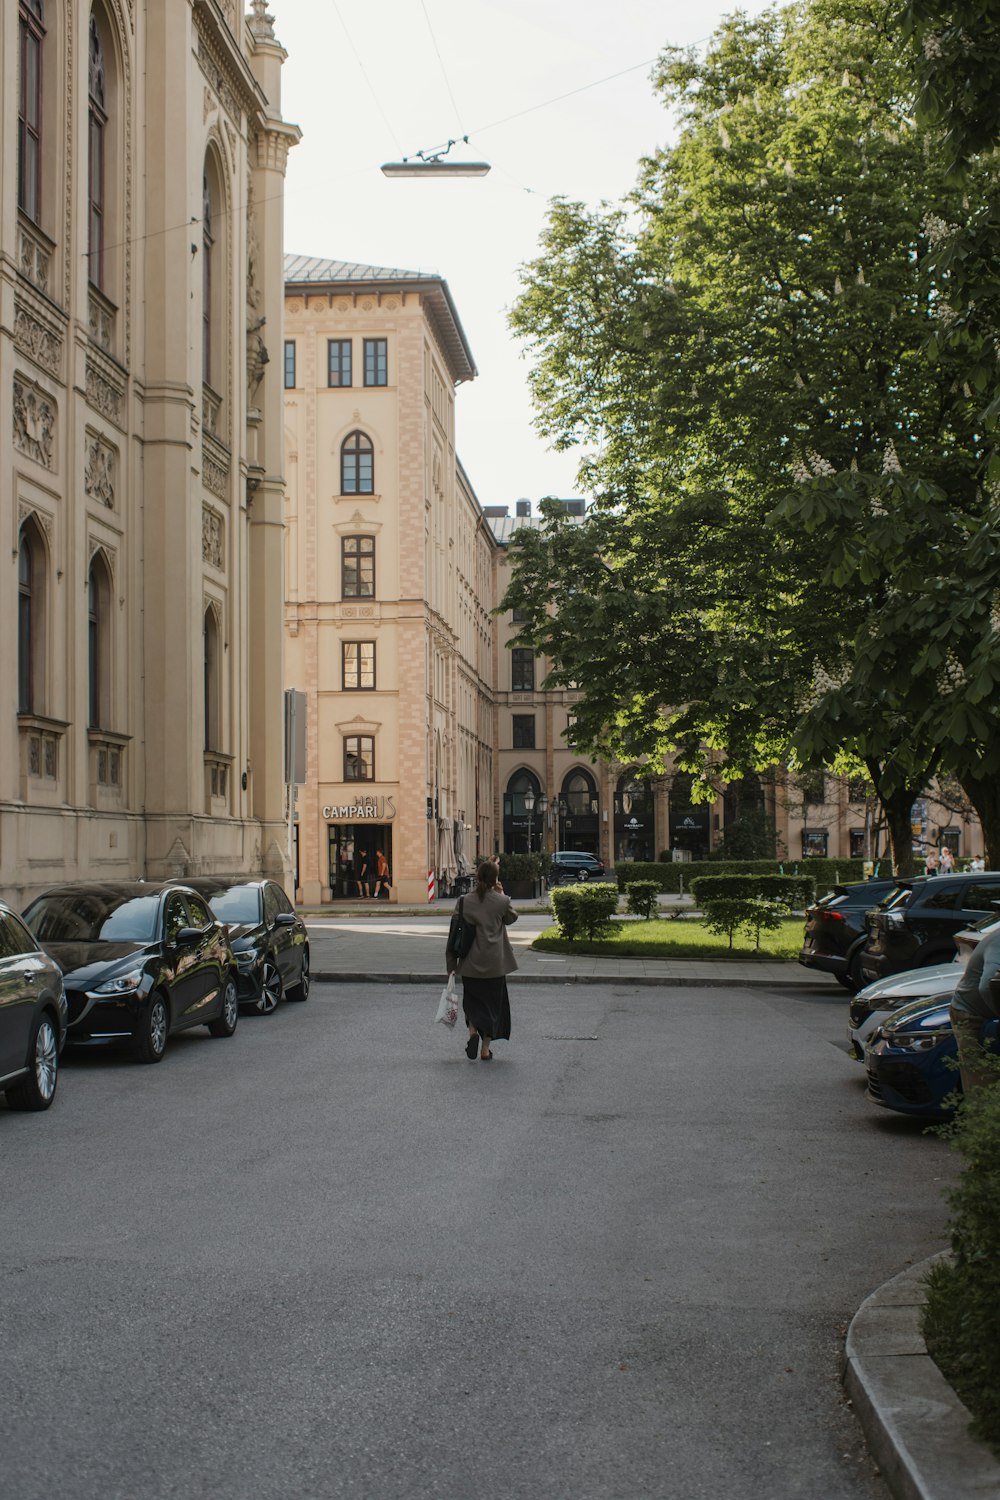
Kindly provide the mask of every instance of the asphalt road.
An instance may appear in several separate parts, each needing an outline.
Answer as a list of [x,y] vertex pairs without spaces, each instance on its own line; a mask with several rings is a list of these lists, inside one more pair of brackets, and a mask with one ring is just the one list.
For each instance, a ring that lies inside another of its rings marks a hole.
[[40,1118],[0,1111],[0,1491],[20,1500],[327,1500],[516,1500],[724,1500],[883,1500],[837,1378],[843,1328],[866,1294],[905,1265],[941,1247],[946,1213],[940,1192],[956,1170],[946,1146],[866,1104],[859,1069],[843,1051],[844,997],[834,994],[519,984],[512,994],[515,1032],[491,1066],[466,1062],[462,1037],[432,1023],[436,992],[393,985],[315,987],[310,1004],[243,1021],[231,1042],[198,1033],[174,1040],[158,1068],[91,1054],[65,1067],[55,1107]]

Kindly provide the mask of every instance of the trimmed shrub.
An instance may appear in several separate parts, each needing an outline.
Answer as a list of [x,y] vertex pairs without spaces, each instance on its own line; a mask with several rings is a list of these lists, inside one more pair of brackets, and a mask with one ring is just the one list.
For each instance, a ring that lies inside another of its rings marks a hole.
[[[859,859],[808,858],[803,860],[735,861],[650,862],[620,861],[615,870],[620,889],[637,880],[657,880],[661,892],[676,894],[682,889],[688,892],[695,877],[729,874],[775,875],[780,874],[803,874],[812,878],[818,891],[823,893],[837,883],[857,882],[863,879],[863,861]],[[888,859],[881,862],[881,874],[891,874]]]
[[810,876],[801,875],[751,874],[700,875],[691,882],[690,891],[697,906],[701,907],[709,902],[720,899],[757,899],[779,904],[790,910],[803,908],[815,897],[815,880]]
[[701,906],[705,926],[710,932],[728,935],[728,947],[732,950],[734,935],[741,927],[755,932],[755,946],[759,948],[761,930],[778,930],[784,915],[782,909],[770,903],[751,897],[729,897],[707,901]]
[[690,882],[689,890],[697,906],[702,907],[707,903],[720,900],[742,900],[751,899],[758,895],[759,877],[748,874],[721,874],[697,876]]
[[926,1298],[921,1327],[931,1356],[973,1415],[972,1433],[1000,1452],[1000,1061],[989,1064],[997,1079],[990,1087],[974,1089],[966,1096],[950,1133],[956,1149],[966,1158],[958,1186],[950,1193],[952,1259],[936,1261],[925,1280]]
[[816,895],[816,881],[811,875],[789,875],[764,875],[757,878],[757,894],[764,900],[778,903],[790,910],[802,910],[814,900]]
[[656,881],[640,881],[629,884],[625,889],[627,900],[627,909],[629,913],[650,920],[657,907],[658,887]]
[[619,894],[616,887],[606,882],[558,887],[551,892],[553,911],[562,934],[571,942],[581,939],[596,939],[610,930],[618,906]]

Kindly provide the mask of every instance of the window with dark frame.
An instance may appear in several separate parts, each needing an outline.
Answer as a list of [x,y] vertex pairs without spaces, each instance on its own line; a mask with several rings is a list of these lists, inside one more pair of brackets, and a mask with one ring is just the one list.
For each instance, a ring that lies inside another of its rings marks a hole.
[[101,674],[101,636],[103,624],[102,618],[100,585],[96,560],[91,565],[88,576],[88,723],[91,728],[100,728],[102,687]]
[[383,338],[364,339],[364,386],[369,387],[383,387],[387,385],[387,340]]
[[375,690],[375,641],[343,641],[342,646],[342,681],[344,690]]
[[20,713],[32,713],[34,708],[34,664],[33,660],[34,642],[33,634],[34,614],[34,552],[29,536],[22,534],[18,556],[18,708]]
[[328,387],[352,387],[352,341],[348,339],[328,339]]
[[534,654],[529,648],[513,648],[511,652],[512,666],[512,674],[511,679],[512,691],[533,691],[535,684],[535,659]]
[[41,192],[42,70],[42,48],[44,36],[43,0],[21,0],[19,11],[18,176],[18,206],[35,224],[40,221]]
[[374,494],[373,444],[367,435],[358,430],[349,434],[341,446],[341,494]]
[[511,717],[513,730],[512,741],[513,749],[535,749],[535,715],[524,715],[516,714]]
[[89,35],[88,136],[88,274],[91,283],[99,289],[104,289],[105,154],[105,133],[107,124],[105,63],[96,17],[91,13]]
[[212,198],[208,175],[203,176],[203,260],[202,273],[203,307],[202,311],[203,325],[203,383],[210,385],[212,369],[212,343],[211,334],[212,312],[212,252],[214,244],[212,229]]
[[342,598],[375,598],[375,540],[372,536],[352,535],[342,537]]
[[344,737],[344,781],[374,781],[374,737],[363,735]]
[[296,389],[296,344],[294,340],[286,340],[284,344],[284,389]]

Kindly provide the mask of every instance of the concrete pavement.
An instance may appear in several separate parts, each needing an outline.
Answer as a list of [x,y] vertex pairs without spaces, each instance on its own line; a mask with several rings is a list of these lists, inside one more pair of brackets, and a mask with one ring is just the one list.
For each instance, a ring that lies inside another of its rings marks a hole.
[[[897,1500],[961,1500],[1000,1495],[1000,1467],[989,1450],[968,1435],[969,1414],[926,1353],[919,1331],[922,1277],[930,1262],[924,1262],[872,1292],[850,1324],[843,1377],[871,1450]],[[788,961],[619,959],[535,952],[530,943],[553,920],[544,905],[522,910],[510,934],[519,967],[511,983],[586,984],[628,983],[633,986],[738,989],[750,986],[831,997],[841,991],[833,977]],[[430,983],[443,977],[445,943],[452,906],[449,900],[429,912],[360,908],[334,916],[327,911],[308,918],[314,977],[334,983]]]

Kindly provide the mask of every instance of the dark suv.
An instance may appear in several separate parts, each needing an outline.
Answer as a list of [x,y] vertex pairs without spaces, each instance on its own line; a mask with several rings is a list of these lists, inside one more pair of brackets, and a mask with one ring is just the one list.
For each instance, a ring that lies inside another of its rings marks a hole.
[[852,993],[864,983],[860,966],[862,951],[869,937],[865,921],[866,914],[898,887],[894,879],[882,879],[845,885],[838,885],[807,908],[804,939],[799,958],[801,965],[831,973]]
[[604,878],[605,867],[602,861],[591,853],[580,851],[557,851],[552,857],[552,883],[572,883]]
[[977,922],[1000,903],[1000,871],[898,879],[893,890],[867,918],[869,937],[861,955],[860,967],[866,983],[909,969],[950,961],[955,953],[953,935]]

